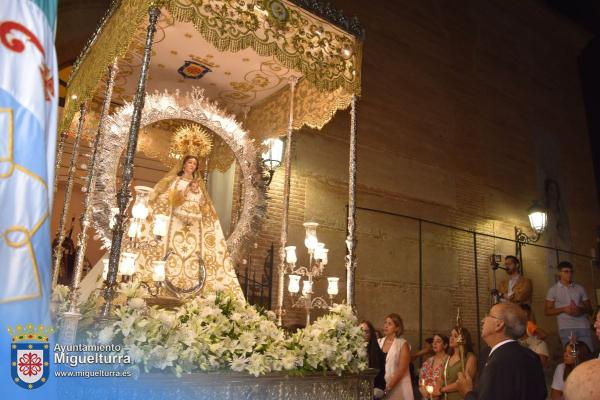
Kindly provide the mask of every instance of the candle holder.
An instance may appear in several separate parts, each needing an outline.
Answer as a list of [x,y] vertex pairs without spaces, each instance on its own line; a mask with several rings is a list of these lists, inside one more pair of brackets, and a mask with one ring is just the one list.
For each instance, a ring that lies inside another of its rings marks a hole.
[[[313,309],[329,309],[333,303],[334,297],[338,295],[339,290],[338,286],[339,278],[335,277],[328,277],[328,284],[327,291],[329,298],[328,300],[320,296],[314,296],[313,285],[316,280],[321,277],[328,262],[328,250],[325,246],[325,244],[318,241],[317,232],[318,223],[312,222],[307,222],[303,224],[306,233],[304,243],[309,256],[309,261],[308,266],[297,266],[297,261],[296,246],[289,246],[285,247],[285,260],[284,273],[288,273],[288,290],[292,297],[292,308],[304,309],[306,314],[306,325],[310,324],[311,313]],[[302,279],[302,290],[300,290],[300,282]]]
[[[166,278],[165,269],[166,261],[172,252],[170,250],[163,259],[152,262],[153,271],[152,276],[152,282],[139,281],[140,286],[145,288],[151,297],[157,297],[161,294],[161,290],[165,285]],[[140,275],[136,270],[136,264],[137,254],[128,252],[123,252],[121,255],[121,259],[118,268],[117,277],[120,277],[120,283],[136,282],[136,279],[140,277]],[[107,279],[109,259],[103,259],[104,269],[102,276],[106,286]]]
[[425,388],[427,392],[429,395],[429,399],[432,400],[433,400],[433,395],[434,387],[431,385],[426,385]]
[[570,354],[574,361],[574,365],[577,366],[578,364],[578,357],[577,340],[576,336],[572,331],[569,337],[569,344],[571,348],[570,353]]
[[[136,274],[135,264],[140,252],[163,246],[163,240],[168,234],[170,219],[167,215],[160,214],[152,215],[152,210],[149,205],[149,198],[154,189],[144,186],[135,186],[135,200],[131,209],[131,217],[122,225],[127,234],[128,240],[124,243],[120,261],[118,267],[117,275],[121,282],[129,282]],[[165,273],[165,262],[172,251],[167,251],[166,255],[160,260],[152,260],[153,276],[153,284],[143,281],[139,284],[146,288],[151,296],[155,297],[159,295],[166,280]],[[110,226],[113,227],[119,217],[119,207],[111,208]],[[103,280],[107,281],[108,271],[108,260],[104,260]],[[151,235],[145,231],[147,222],[151,227]],[[149,215],[151,219],[148,221]]]

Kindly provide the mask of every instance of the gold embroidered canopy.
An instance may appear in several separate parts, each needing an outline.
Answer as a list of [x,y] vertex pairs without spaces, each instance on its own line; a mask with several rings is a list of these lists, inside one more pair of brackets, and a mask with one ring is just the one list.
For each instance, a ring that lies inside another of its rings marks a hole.
[[348,108],[352,95],[360,95],[362,46],[362,30],[355,21],[348,22],[337,12],[312,0],[167,0],[158,2],[150,0],[123,0],[115,3],[103,20],[99,28],[74,66],[69,81],[61,129],[68,129],[81,102],[93,99],[108,66],[119,59],[119,71],[115,83],[113,102],[123,103],[133,98],[143,49],[148,7],[159,2],[161,6],[161,15],[155,36],[146,91],[165,90],[189,91],[193,87],[203,87],[207,96],[238,117],[255,138],[281,136],[287,129],[290,94],[287,89],[290,77],[301,77],[294,96],[294,129],[305,125],[319,129],[328,122],[338,109]]

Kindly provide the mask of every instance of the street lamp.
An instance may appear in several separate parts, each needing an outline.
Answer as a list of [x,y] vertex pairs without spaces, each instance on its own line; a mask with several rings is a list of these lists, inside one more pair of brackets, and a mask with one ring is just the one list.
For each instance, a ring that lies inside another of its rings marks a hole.
[[537,242],[545,230],[547,223],[547,214],[546,210],[538,201],[534,201],[528,210],[528,214],[531,228],[534,232],[533,236],[527,235],[523,230],[516,226],[515,227],[516,255],[519,260],[521,260],[521,249],[523,245]]
[[278,138],[270,138],[263,141],[263,145],[265,149],[261,156],[263,165],[265,168],[268,175],[263,176],[266,186],[269,186],[271,182],[276,168],[277,168],[281,165],[283,153],[283,141]]

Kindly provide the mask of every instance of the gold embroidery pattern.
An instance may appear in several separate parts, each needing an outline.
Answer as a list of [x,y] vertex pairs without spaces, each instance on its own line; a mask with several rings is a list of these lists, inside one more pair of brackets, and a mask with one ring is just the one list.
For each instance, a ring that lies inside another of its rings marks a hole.
[[[33,291],[22,295],[15,295],[11,293],[0,293],[0,303],[6,303],[37,298],[42,295],[42,291],[39,270],[31,239],[44,223],[48,217],[48,210],[43,210],[39,206],[27,214],[24,223],[32,226],[26,226],[16,223],[7,227],[1,226],[2,239],[6,247],[0,250],[2,254],[6,249],[10,255],[17,256],[21,253],[20,268],[32,267],[33,271]],[[23,180],[28,180],[28,199],[35,199],[39,195],[47,195],[47,184],[41,177],[14,161],[14,111],[10,108],[0,108],[0,122],[7,123],[0,131],[4,133],[0,135],[0,150],[6,153],[0,155],[0,182],[6,192],[17,190],[14,185],[22,186]],[[28,271],[23,271],[22,276],[29,276]],[[3,254],[5,263],[7,254]],[[27,207],[28,203],[22,206]]]
[[[333,116],[337,111],[348,108],[351,102],[352,95],[340,88],[332,92],[323,92],[318,90],[306,80],[301,80],[296,87],[294,98],[294,114],[293,127],[296,131],[305,125],[320,130]],[[244,127],[254,133],[254,137],[258,140],[270,137],[282,136],[286,134],[289,121],[289,101],[290,89],[286,87],[273,95],[263,103],[252,108],[244,122]]]
[[[191,22],[203,37],[221,51],[236,52],[250,47],[261,56],[273,56],[284,66],[298,71],[319,91],[335,91],[341,89],[347,93],[360,95],[362,52],[362,43],[353,36],[326,22],[298,6],[286,1],[281,2],[288,15],[284,21],[279,20],[266,10],[263,2],[257,1],[242,2],[238,0],[170,0],[163,2],[175,21]],[[66,130],[71,122],[80,102],[89,100],[93,95],[107,68],[116,59],[125,57],[138,29],[146,26],[142,24],[152,0],[125,0],[116,2],[74,66],[68,85],[68,93],[60,127],[61,131]],[[250,96],[247,92],[237,90],[230,95],[231,101],[241,101]],[[77,95],[78,99],[73,102],[70,95]],[[114,95],[119,96],[118,83]]]
[[169,150],[169,154],[172,166],[177,162],[176,155],[189,154],[199,157],[205,157],[210,154],[213,146],[212,139],[206,130],[197,125],[189,124],[178,129],[175,133],[171,141],[171,145]]
[[331,25],[326,24],[300,7],[284,1],[282,3],[288,12],[288,18],[282,23],[273,19],[257,2],[241,2],[237,0],[172,0],[165,5],[176,21],[192,22],[199,33],[219,50],[235,52],[250,47],[262,56],[275,56],[282,65],[298,70],[320,90],[329,91],[342,87],[352,93],[360,93],[360,46],[354,37]]
[[259,69],[248,72],[244,77],[244,81],[231,81],[229,84],[233,90],[224,90],[219,93],[218,98],[225,103],[239,104],[248,106],[251,102],[255,101],[260,92],[273,89],[279,86],[290,74],[290,69],[283,67],[274,60],[261,62]]
[[[166,166],[170,166],[174,165],[173,158],[169,157],[170,152],[168,147],[172,145],[169,139],[170,132],[177,130],[184,123],[189,123],[188,121],[176,120],[164,120],[145,127],[140,130],[140,134],[138,138],[138,151],[143,152],[146,156],[160,161]],[[209,135],[212,142],[212,150],[209,155],[208,171],[217,170],[221,172],[226,172],[235,160],[235,155],[227,143],[218,135],[211,131]],[[206,157],[199,157],[201,166],[205,165]],[[175,151],[175,154],[189,154],[185,151]]]
[[[174,190],[180,192],[187,187],[188,182],[180,178],[166,177],[154,187],[158,197],[153,201],[154,212],[163,212],[167,208],[171,217],[168,235],[162,248],[152,248],[141,251],[138,262],[144,279],[150,279],[152,274],[151,260],[160,258],[169,250],[173,251],[166,264],[166,277],[176,287],[183,290],[190,290],[197,286],[199,273],[199,257],[203,259],[206,270],[206,281],[203,290],[228,289],[243,299],[243,295],[231,261],[216,212],[202,183],[198,194],[188,194],[180,206],[174,206],[171,201]],[[149,227],[143,230],[142,235],[150,235]],[[189,297],[196,294],[190,292]]]
[[[244,178],[243,183],[245,200],[241,215],[233,231],[226,240],[234,259],[240,259],[244,247],[251,244],[254,236],[259,230],[266,209],[264,184],[260,174],[261,168],[253,142],[235,119],[226,115],[213,103],[207,102],[201,91],[195,90],[183,96],[178,95],[160,94],[147,95],[142,116],[141,126],[148,126],[158,121],[169,120],[184,120],[196,122],[217,135],[226,143],[234,154]],[[114,207],[116,194],[116,180],[118,159],[126,145],[132,105],[128,104],[108,117],[107,136],[105,144],[98,154],[98,176],[93,206],[95,210],[94,227],[107,249],[110,245],[110,208]],[[183,106],[183,98],[188,102]]]
[[[135,31],[147,15],[147,11],[153,0],[128,0],[117,2],[118,6],[112,8],[86,48],[76,63],[68,83],[68,94],[63,114],[63,118],[60,128],[61,132],[66,130],[79,107],[80,103],[89,100],[93,95],[99,82],[106,73],[107,66],[125,55],[134,37]],[[69,97],[74,94],[79,98],[75,101]]]

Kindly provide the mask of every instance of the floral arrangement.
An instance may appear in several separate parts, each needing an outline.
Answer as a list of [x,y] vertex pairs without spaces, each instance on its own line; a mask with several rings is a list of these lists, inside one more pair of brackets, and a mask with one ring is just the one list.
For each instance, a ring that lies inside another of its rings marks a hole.
[[218,292],[193,299],[175,310],[165,310],[147,306],[142,297],[144,291],[133,283],[121,288],[127,302],[116,310],[116,321],[98,332],[95,340],[102,344],[122,344],[137,367],[148,372],[152,370],[171,370],[177,377],[189,372],[222,370],[245,371],[255,376],[274,371],[287,371],[298,373],[313,371],[357,372],[368,368],[364,335],[358,326],[356,317],[348,305],[335,305],[328,314],[318,319],[311,325],[290,336],[275,324],[275,314],[270,311],[262,313],[252,306],[225,292]]

